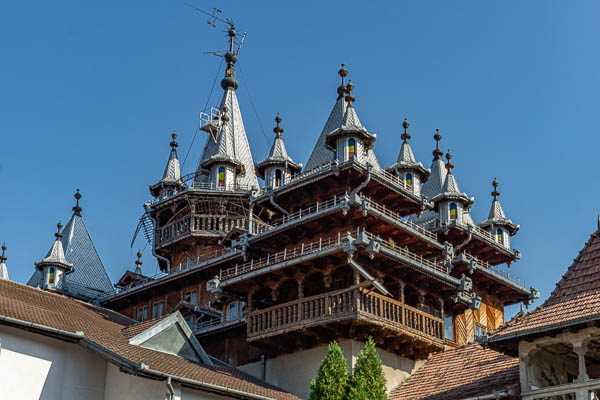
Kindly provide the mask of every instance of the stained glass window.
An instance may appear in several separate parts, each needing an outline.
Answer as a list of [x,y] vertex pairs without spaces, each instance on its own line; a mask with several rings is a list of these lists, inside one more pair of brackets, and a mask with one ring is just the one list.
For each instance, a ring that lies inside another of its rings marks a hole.
[[405,180],[406,184],[409,188],[412,188],[413,182],[413,175],[411,173],[407,173],[405,176]]
[[49,270],[49,278],[48,283],[50,284],[54,284],[55,282],[55,268],[51,267]]
[[349,160],[355,157],[356,151],[356,143],[355,139],[352,139],[352,138],[348,140],[348,158]]
[[499,243],[503,243],[503,230],[499,228],[497,230],[497,239]]
[[220,187],[224,187],[225,185],[225,167],[222,166],[218,168],[218,186]]
[[457,204],[455,203],[451,203],[449,207],[450,215],[450,220],[456,220],[457,218]]

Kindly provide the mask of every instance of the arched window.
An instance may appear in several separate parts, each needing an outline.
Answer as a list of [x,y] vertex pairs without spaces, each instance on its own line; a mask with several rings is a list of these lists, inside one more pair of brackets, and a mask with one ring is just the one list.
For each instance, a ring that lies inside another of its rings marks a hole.
[[348,160],[350,160],[355,157],[356,153],[356,140],[352,138],[348,140]]
[[450,216],[450,220],[456,220],[457,218],[457,204],[455,203],[450,203],[449,208]]
[[502,244],[503,242],[503,230],[500,228],[498,228],[496,233],[498,242]]
[[218,168],[218,187],[225,187],[225,167],[222,166]]
[[53,267],[52,266],[49,270],[49,274],[48,283],[52,285],[53,284],[55,283],[55,268]]
[[407,173],[405,176],[405,182],[407,187],[411,189],[412,189],[413,183],[413,176],[411,173]]
[[275,186],[278,187],[282,185],[283,181],[283,175],[281,170],[280,169],[276,169],[275,174]]

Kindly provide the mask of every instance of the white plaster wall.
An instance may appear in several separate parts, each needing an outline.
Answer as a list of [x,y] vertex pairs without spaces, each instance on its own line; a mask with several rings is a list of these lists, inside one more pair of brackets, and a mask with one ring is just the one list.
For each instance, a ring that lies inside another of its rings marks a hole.
[[164,400],[166,393],[166,385],[164,380],[151,380],[146,378],[142,378],[120,372],[118,367],[112,364],[108,364],[106,374],[105,400]]
[[[316,376],[322,361],[327,353],[327,346],[323,345],[311,349],[267,359],[266,380],[270,383],[290,392],[303,399],[308,399],[310,391],[310,383]],[[380,349],[376,349],[382,362],[383,371],[387,382],[386,386],[388,393],[404,381],[413,373],[423,365],[423,361],[417,362]],[[353,368],[360,352],[364,348],[364,343],[352,340],[342,340],[339,344],[347,361],[349,371]],[[247,373],[260,378],[260,362],[240,366],[239,368]]]
[[[202,392],[188,388],[182,387],[180,390],[182,400],[231,400],[231,398],[217,395],[212,393]],[[177,393],[177,386],[175,389]]]
[[103,400],[104,393],[106,362],[90,352],[75,345],[7,326],[0,326],[0,340],[2,341],[0,353],[0,385],[2,398],[26,400],[31,399],[65,400],[78,399]]

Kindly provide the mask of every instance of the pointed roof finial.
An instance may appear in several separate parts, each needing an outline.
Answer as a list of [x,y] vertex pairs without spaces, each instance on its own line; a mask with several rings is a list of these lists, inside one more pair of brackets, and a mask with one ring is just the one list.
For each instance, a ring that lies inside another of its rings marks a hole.
[[355,97],[352,94],[352,92],[354,88],[354,86],[351,80],[349,80],[347,85],[346,86],[346,90],[347,96],[346,94],[345,100],[348,104],[349,107],[352,107],[352,103],[355,101]]
[[402,124],[403,129],[404,127],[404,132],[401,136],[401,137],[404,142],[406,144],[411,137],[412,136],[408,133],[408,129],[410,125],[410,124],[407,119],[408,118],[405,118]]
[[137,253],[137,260],[135,261],[136,267],[134,272],[137,274],[141,275],[142,273],[141,267],[143,263],[141,260],[142,254],[142,252],[140,248]]
[[492,183],[494,190],[491,192],[491,196],[492,194],[494,200],[498,200],[497,199],[500,194],[500,193],[497,189],[499,185],[499,183],[495,177]]
[[76,189],[76,194],[75,192],[74,197],[76,200],[76,205],[71,209],[76,213],[81,213],[82,209],[79,204],[79,200],[80,200],[82,196],[80,192],[80,188]]
[[436,147],[433,152],[434,160],[437,159],[441,158],[443,155],[443,151],[440,149],[439,144],[442,138],[442,136],[439,132],[439,129],[436,129],[436,132],[433,137],[436,142]]
[[600,229],[600,214],[598,214],[598,219],[597,223],[598,225],[598,229]]
[[59,239],[63,237],[63,233],[62,235],[61,230],[63,226],[61,221],[59,220],[57,224],[57,232],[54,234],[56,238],[56,240],[61,240]]
[[0,263],[2,263],[6,262],[7,258],[5,254],[7,248],[6,243],[3,243],[2,247],[2,255],[0,257]]
[[447,161],[446,166],[447,169],[449,174],[452,174],[452,168],[454,168],[454,164],[450,161],[453,157],[453,156],[448,148],[448,150],[446,156]]
[[338,72],[341,78],[341,86],[338,87],[337,92],[341,98],[346,92],[345,79],[345,78],[348,74],[348,70],[346,69],[345,68],[345,64],[341,64],[341,68]]
[[174,130],[172,134],[171,133],[172,141],[170,142],[170,146],[174,149],[176,149],[178,146],[178,142],[176,141],[177,135],[176,131]]
[[275,132],[278,137],[282,134],[284,130],[281,126],[280,124],[282,120],[282,119],[279,112],[278,111],[276,118],[275,116],[276,126],[273,130],[273,132]]

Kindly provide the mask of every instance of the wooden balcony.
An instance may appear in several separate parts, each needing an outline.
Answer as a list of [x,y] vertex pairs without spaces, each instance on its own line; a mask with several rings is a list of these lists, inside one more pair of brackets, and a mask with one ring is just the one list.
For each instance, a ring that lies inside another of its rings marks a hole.
[[[277,335],[296,336],[294,340],[282,338],[269,342],[283,344],[288,342],[295,343],[302,337],[322,338],[326,342],[330,339],[319,331],[320,327],[334,332],[336,336],[361,340],[372,335],[380,346],[396,352],[407,347],[411,347],[422,354],[444,348],[444,328],[443,319],[439,318],[398,301],[369,291],[359,285],[348,288],[300,299],[249,313],[247,331],[248,341],[254,344]],[[402,346],[409,341],[413,346]]]

